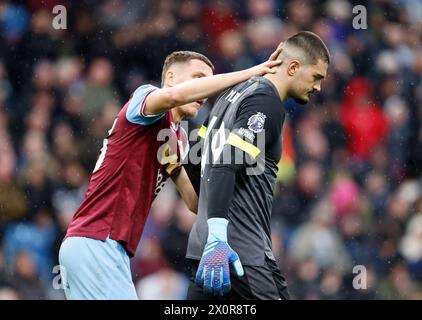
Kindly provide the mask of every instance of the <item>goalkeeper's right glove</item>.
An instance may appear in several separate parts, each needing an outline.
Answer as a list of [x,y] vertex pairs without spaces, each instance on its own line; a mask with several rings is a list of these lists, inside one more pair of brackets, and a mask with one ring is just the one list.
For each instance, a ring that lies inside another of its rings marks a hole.
[[244,273],[243,268],[237,253],[231,248],[227,242],[227,230],[228,220],[223,218],[211,218],[207,220],[208,226],[208,239],[202,255],[196,275],[196,284],[203,289],[204,294],[209,295],[222,296],[230,291],[231,285],[229,263],[232,263],[234,268],[235,273],[239,276],[243,276]]

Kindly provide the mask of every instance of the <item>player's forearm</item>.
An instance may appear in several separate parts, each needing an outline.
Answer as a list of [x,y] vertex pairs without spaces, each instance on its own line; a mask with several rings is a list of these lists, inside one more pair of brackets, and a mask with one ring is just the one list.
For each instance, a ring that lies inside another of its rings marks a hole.
[[261,76],[270,73],[276,73],[276,67],[281,64],[282,60],[275,60],[281,50],[281,46],[272,54],[269,60],[263,63],[245,70],[205,77],[196,79],[192,79],[169,88],[164,88],[156,90],[150,93],[146,99],[144,110],[144,114],[159,114],[167,111],[175,107],[210,97],[225,89],[250,78],[254,76]]
[[200,183],[201,167],[200,163],[196,164],[189,163],[185,165],[184,164],[184,168],[188,177],[197,196],[199,196],[200,190]]
[[248,79],[254,75],[249,69],[245,70],[221,74],[200,78],[190,80],[173,87],[175,90],[175,102],[177,105],[181,105],[210,97],[225,89]]
[[207,207],[208,219],[213,218],[223,218],[227,219],[229,209],[231,205],[232,199],[234,193],[236,176],[236,172],[233,168],[229,167],[215,167],[210,169],[209,177],[207,182],[210,183],[208,195]]
[[145,110],[146,114],[157,114],[165,112],[173,108],[210,97],[225,89],[248,79],[254,75],[254,71],[251,69],[244,70],[189,80],[169,88],[163,88],[151,93],[147,99]]
[[190,180],[184,168],[182,168],[178,174],[172,178],[182,198],[186,204],[189,210],[196,214],[197,213],[198,205],[198,196],[194,189]]
[[198,197],[196,193],[191,184],[187,186],[186,186],[182,192],[181,193],[182,198],[186,204],[189,210],[194,213],[197,214],[198,208]]

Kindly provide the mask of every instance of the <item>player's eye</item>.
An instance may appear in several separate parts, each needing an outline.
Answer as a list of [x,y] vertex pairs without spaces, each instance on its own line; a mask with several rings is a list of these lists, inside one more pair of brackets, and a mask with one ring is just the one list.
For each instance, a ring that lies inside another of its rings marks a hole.
[[204,74],[200,73],[195,73],[193,76],[193,78],[201,78],[205,76]]

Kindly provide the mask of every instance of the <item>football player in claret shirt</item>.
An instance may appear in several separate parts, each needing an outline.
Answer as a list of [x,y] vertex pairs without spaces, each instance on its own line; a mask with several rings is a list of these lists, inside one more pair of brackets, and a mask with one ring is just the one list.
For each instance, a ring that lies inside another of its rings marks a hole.
[[[59,259],[66,298],[71,299],[137,299],[137,295],[132,281],[129,260],[134,254],[141,237],[147,217],[154,199],[161,189],[168,177],[172,178],[180,194],[190,210],[196,213],[197,209],[198,197],[181,163],[188,150],[187,135],[178,123],[185,117],[194,117],[206,98],[251,77],[271,73],[281,61],[274,61],[278,54],[276,50],[268,61],[248,69],[225,74],[213,75],[213,66],[209,59],[199,53],[187,51],[181,51],[170,54],[165,61],[162,74],[162,89],[151,85],[141,85],[134,93],[118,114],[104,141],[87,190],[85,199],[75,214],[60,248]],[[164,129],[169,139],[164,142],[157,137]]]

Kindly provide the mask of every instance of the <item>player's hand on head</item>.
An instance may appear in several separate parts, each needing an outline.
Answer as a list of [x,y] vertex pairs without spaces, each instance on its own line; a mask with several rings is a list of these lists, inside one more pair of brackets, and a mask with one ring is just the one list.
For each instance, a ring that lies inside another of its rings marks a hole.
[[279,56],[279,55],[283,50],[283,42],[281,42],[274,52],[271,54],[268,60],[269,61],[276,61],[278,56]]
[[282,60],[277,60],[277,58],[282,51],[283,50],[282,45],[283,44],[280,44],[277,49],[273,52],[267,61],[251,68],[249,69],[251,72],[251,76],[262,76],[269,73],[275,73],[278,66],[282,64]]
[[280,53],[282,52],[283,48],[283,43],[280,43],[276,50],[272,53],[267,61],[249,69],[252,71],[252,76],[262,76],[269,73],[275,73],[278,66],[282,64],[282,61],[277,59]]
[[232,266],[237,276],[243,276],[244,273],[243,268],[238,255],[230,246],[227,242],[227,238],[226,229],[228,221],[226,219],[218,218],[212,218],[208,220],[209,231],[207,243],[204,249],[198,268],[195,281],[198,286],[203,289],[204,295],[212,295],[221,297],[229,292],[231,288],[230,271],[230,263]]
[[276,68],[283,62],[280,60],[269,60],[265,62],[255,66],[249,69],[251,73],[251,77],[254,76],[262,76],[269,73],[276,73]]

